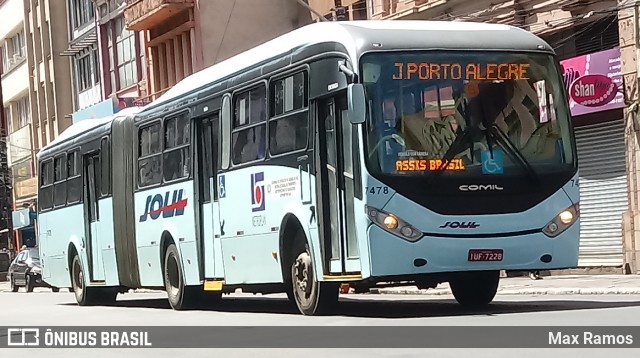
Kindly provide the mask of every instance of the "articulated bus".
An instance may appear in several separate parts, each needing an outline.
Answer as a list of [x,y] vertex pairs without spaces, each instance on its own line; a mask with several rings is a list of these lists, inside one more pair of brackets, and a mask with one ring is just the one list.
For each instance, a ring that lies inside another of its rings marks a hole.
[[53,286],[72,289],[79,305],[108,304],[119,294],[135,288],[165,289],[173,309],[184,309],[203,302],[216,302],[225,292],[286,293],[304,315],[323,312],[338,300],[341,283],[363,290],[379,285],[410,284],[429,289],[447,281],[458,303],[471,307],[487,306],[495,297],[501,270],[531,271],[577,267],[579,240],[579,198],[576,148],[568,103],[557,58],[549,44],[525,30],[496,24],[416,21],[319,22],[291,32],[185,78],[151,104],[104,118],[77,123],[38,153],[40,183],[38,232],[44,279]]

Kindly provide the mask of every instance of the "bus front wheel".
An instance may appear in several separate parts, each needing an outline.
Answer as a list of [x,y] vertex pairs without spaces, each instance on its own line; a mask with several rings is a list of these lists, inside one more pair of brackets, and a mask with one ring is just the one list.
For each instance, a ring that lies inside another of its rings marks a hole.
[[449,282],[453,295],[457,302],[463,306],[471,308],[480,308],[488,305],[494,298],[497,292],[500,276],[499,271],[484,271],[480,272],[469,272],[454,279]]
[[326,312],[332,306],[338,301],[338,284],[318,281],[315,276],[312,259],[307,247],[305,251],[301,252],[293,261],[291,267],[291,273],[293,288],[293,297],[300,312],[305,315],[314,315]]

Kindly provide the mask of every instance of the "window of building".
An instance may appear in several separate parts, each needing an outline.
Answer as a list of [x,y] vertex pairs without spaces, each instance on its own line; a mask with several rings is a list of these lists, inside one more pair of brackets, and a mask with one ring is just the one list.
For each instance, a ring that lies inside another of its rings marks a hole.
[[18,127],[21,128],[29,124],[31,120],[31,113],[29,104],[29,100],[28,95],[19,99],[16,103],[17,114],[18,120]]
[[239,164],[264,159],[266,150],[266,118],[267,114],[266,101],[266,88],[263,84],[250,90],[237,94],[234,99],[234,115],[232,135],[232,139],[233,153],[232,158],[234,164]]
[[176,117],[165,120],[165,149],[163,155],[163,173],[165,181],[171,181],[181,179],[189,176],[191,163],[190,158],[190,119],[187,113]]
[[7,105],[4,109],[4,117],[7,124],[7,127],[8,133],[12,133],[13,131],[13,118],[11,108],[8,106]]
[[308,139],[308,128],[309,118],[307,92],[307,76],[306,72],[300,72],[290,76],[272,81],[270,89],[270,106],[269,135],[270,140],[269,147],[270,154],[280,154],[300,150],[306,148]]
[[25,58],[26,54],[25,40],[24,31],[20,31],[12,36],[7,38],[2,44],[2,51],[3,67],[6,71],[12,68],[19,63]]
[[89,22],[94,20],[95,14],[95,9],[94,4],[92,0],[72,0],[72,7],[74,24],[74,28],[78,28],[81,27]]
[[107,79],[108,88],[107,93],[114,93],[125,88],[132,86],[141,80],[141,74],[138,68],[138,59],[142,64],[144,52],[141,48],[139,55],[136,50],[140,40],[140,32],[128,31],[123,14],[122,16],[108,22],[105,41],[107,46],[107,54],[104,60],[108,67],[109,79]]
[[368,19],[367,12],[367,5],[365,1],[366,0],[360,0],[362,1],[355,2],[352,6],[352,19],[355,20],[366,20]]
[[136,53],[135,38],[135,32],[126,29],[124,17],[120,16],[116,21],[116,40],[117,64],[120,89],[128,87],[136,83],[138,79],[137,76]]
[[161,143],[160,131],[161,133],[161,126],[159,121],[155,123],[139,129],[138,167],[139,181],[139,187],[148,186],[160,183],[162,179]]
[[93,45],[92,47],[80,53],[75,59],[76,67],[76,72],[77,88],[80,93],[91,88],[99,82],[97,54],[97,48]]

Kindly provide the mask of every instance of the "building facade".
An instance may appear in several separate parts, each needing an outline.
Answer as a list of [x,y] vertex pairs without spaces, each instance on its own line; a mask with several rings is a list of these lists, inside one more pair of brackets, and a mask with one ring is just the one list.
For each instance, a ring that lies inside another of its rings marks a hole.
[[70,115],[74,105],[68,94],[72,92],[68,62],[60,54],[66,49],[67,41],[66,7],[56,2],[54,7],[50,1],[26,0],[0,0],[0,35],[2,50],[2,83],[4,116],[8,133],[7,148],[7,164],[11,174],[13,203],[11,215],[12,219],[12,227],[16,241],[11,243],[18,247],[23,243],[35,246],[35,234],[32,215],[37,198],[37,183],[35,155],[40,148],[48,143],[71,124]]
[[90,0],[67,0],[67,22],[69,43],[66,50],[61,54],[70,58],[69,64],[72,77],[74,113],[71,120],[76,121],[76,112],[93,106],[101,101],[100,63],[98,53],[98,39],[96,23],[96,12],[94,3]]
[[[0,40],[2,63],[2,74],[0,78],[2,82],[3,117],[5,121],[5,128],[7,136],[5,141],[6,149],[2,151],[7,154],[1,158],[6,160],[6,169],[10,173],[11,186],[16,190],[8,192],[4,190],[3,204],[8,206],[7,219],[11,216],[14,209],[14,200],[33,197],[31,186],[35,190],[33,183],[33,168],[31,119],[29,67],[27,59],[27,35],[25,31],[24,0],[6,0],[0,3]],[[15,247],[15,243],[3,239],[5,245],[10,248]],[[7,224],[7,235],[12,230]]]
[[68,8],[69,43],[68,48],[63,54],[70,57],[70,63],[75,91],[74,111],[71,116],[73,123],[84,120],[103,117],[117,113],[120,109],[131,106],[138,99],[146,96],[146,90],[144,64],[144,47],[142,33],[126,29],[124,18],[125,0],[67,0]]
[[369,9],[370,5],[371,5],[369,0],[308,0],[308,5],[315,11],[311,14],[314,21],[317,21],[320,13],[327,20],[345,21],[354,20],[366,20],[370,18]]
[[134,31],[138,31],[143,35],[145,63],[147,96],[137,103],[144,104],[154,100],[182,79],[197,71],[214,64],[312,21],[309,9],[295,1],[289,0],[270,0],[266,1],[237,0],[127,0],[124,12],[127,29]]
[[[11,214],[13,206],[12,183],[11,173],[8,164],[8,137],[7,122],[3,108],[2,83],[1,78],[0,81],[0,114],[0,250],[10,248],[10,243],[12,243],[12,231]],[[0,61],[0,78],[3,73],[3,61]]]

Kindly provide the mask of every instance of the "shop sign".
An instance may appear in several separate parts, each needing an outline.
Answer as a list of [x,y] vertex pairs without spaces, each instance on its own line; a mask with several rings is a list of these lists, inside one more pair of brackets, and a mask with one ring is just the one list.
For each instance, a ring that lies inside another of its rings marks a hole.
[[562,67],[565,85],[568,93],[571,112],[574,116],[624,107],[623,78],[621,71],[621,53],[619,48],[612,49],[585,55],[568,59],[560,62]]

